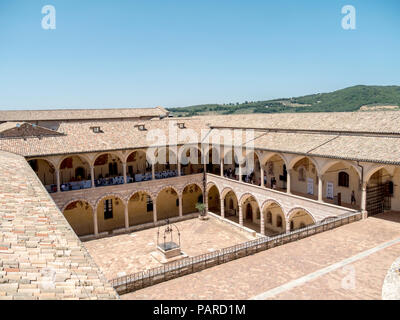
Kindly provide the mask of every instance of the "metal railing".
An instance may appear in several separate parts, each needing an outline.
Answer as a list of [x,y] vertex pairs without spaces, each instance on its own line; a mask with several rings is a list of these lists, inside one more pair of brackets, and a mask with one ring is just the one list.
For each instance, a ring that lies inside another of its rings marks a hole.
[[304,238],[308,237],[315,234],[330,230],[355,221],[361,220],[362,216],[361,212],[353,212],[336,217],[332,217],[307,227],[271,237],[262,237],[232,246],[217,250],[213,252],[203,254],[187,258],[147,270],[109,280],[119,294],[124,294],[185,275],[203,270],[219,264],[224,263],[262,251]]

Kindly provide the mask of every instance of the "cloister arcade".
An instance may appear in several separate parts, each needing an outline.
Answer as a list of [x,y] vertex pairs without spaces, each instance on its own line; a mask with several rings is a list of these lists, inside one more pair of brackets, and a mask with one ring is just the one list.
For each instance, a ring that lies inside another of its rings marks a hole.
[[[323,203],[333,204],[374,214],[387,210],[400,210],[400,198],[398,186],[400,185],[400,170],[397,166],[369,163],[361,163],[340,159],[332,159],[254,150],[242,155],[236,155],[234,149],[226,149],[220,158],[218,147],[210,147],[205,151],[194,145],[184,148],[164,148],[166,155],[166,163],[153,163],[147,158],[146,149],[60,156],[28,158],[29,163],[49,192],[66,191],[77,192],[81,189],[100,189],[98,194],[106,194],[108,189],[94,187],[125,185],[134,182],[143,182],[148,183],[152,180],[165,178],[182,179],[186,176],[195,175],[207,170],[207,182],[216,177],[226,182],[239,183],[240,188],[255,187],[256,192],[275,192],[272,197],[295,196]],[[127,228],[160,220],[179,217],[196,212],[195,204],[203,199],[201,182],[197,184],[193,182],[178,191],[173,183],[156,193],[144,190],[122,197],[118,197],[118,192],[98,202],[89,201],[82,195],[63,208],[67,219],[80,235],[107,232],[120,228]],[[261,201],[259,197],[248,190],[249,196],[245,198],[238,195],[232,186],[223,188],[212,183],[207,185],[206,197],[208,210],[243,225],[259,226],[259,232],[265,234],[279,233],[309,225],[318,219],[305,207],[299,207],[298,211],[288,216],[288,208],[284,209],[272,198],[267,207]],[[113,218],[103,218],[109,210],[106,206],[112,206]],[[98,183],[103,179],[114,179],[112,183],[106,184]],[[174,175],[161,175],[166,172],[174,172]],[[157,152],[164,152],[161,147]]]

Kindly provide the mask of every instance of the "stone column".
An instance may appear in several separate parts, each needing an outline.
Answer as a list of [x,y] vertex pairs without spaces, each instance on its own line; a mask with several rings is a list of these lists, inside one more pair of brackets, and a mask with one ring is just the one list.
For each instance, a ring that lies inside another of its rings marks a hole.
[[182,197],[184,196],[180,195],[178,196],[179,202],[179,217],[182,217],[183,215],[183,210]]
[[243,225],[243,218],[242,205],[239,205],[239,223],[242,227]]
[[128,183],[127,182],[127,164],[128,163],[124,162],[122,163],[123,173],[124,184]]
[[57,192],[61,192],[60,185],[61,185],[60,180],[60,170],[58,169],[56,169],[56,178],[57,188]]
[[263,235],[265,235],[265,221],[264,214],[265,213],[261,212],[260,217],[260,230],[261,228],[260,233]]
[[178,176],[181,176],[181,164],[178,158],[177,160],[177,164],[178,172]]
[[318,175],[318,201],[323,202],[323,186],[322,175]]
[[155,165],[156,164],[152,163],[152,180],[155,180]]
[[[264,184],[264,168],[261,164],[260,166],[260,170],[261,180],[261,187],[262,187],[266,186]],[[288,185],[289,187],[289,184]]]
[[367,184],[366,182],[362,182],[362,186],[361,201],[361,209],[363,217],[364,218],[368,217],[367,216],[366,206],[367,190]]
[[242,182],[242,167],[240,163],[239,165],[239,169],[238,167],[239,171],[239,181]]
[[290,170],[287,170],[287,194],[291,194],[291,173],[292,169],[288,169]]
[[224,167],[223,157],[221,155],[220,160],[220,176],[223,177]]
[[124,210],[125,208],[124,212],[125,220],[125,228],[128,229],[129,227],[129,214],[128,210],[129,200],[126,204]]
[[157,202],[153,200],[153,222],[156,223],[157,221],[157,206],[156,204]]
[[221,212],[220,213],[222,218],[225,218],[224,203],[224,199],[220,199],[220,208]]
[[97,237],[98,233],[98,228],[97,213],[97,206],[94,210],[93,215],[94,232],[94,236],[95,234]]
[[91,173],[91,182],[92,188],[95,188],[95,183],[94,170],[94,166],[92,166],[90,167]]

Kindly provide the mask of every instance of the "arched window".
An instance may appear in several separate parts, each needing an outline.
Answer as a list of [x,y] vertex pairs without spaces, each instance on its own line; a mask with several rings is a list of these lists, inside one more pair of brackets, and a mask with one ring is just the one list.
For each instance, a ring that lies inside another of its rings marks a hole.
[[301,181],[305,181],[305,171],[304,167],[300,167],[299,169],[298,180]]
[[282,218],[279,214],[277,217],[277,227],[282,227]]
[[349,187],[349,174],[348,174],[345,172],[339,172],[338,175],[338,186],[345,187]]
[[268,224],[272,224],[272,214],[269,210],[267,213],[267,222]]

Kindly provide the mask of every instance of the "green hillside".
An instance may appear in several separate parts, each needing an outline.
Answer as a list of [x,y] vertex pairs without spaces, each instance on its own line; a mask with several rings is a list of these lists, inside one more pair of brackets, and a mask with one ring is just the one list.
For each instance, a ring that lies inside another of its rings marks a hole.
[[396,110],[400,109],[400,86],[369,86],[359,85],[327,93],[321,93],[299,97],[260,101],[246,101],[242,103],[215,104],[199,105],[177,108],[169,108],[168,110],[175,116],[187,116],[213,114],[232,114],[255,113],[304,112],[337,112],[356,111],[363,107],[360,111],[367,110],[385,109]]

